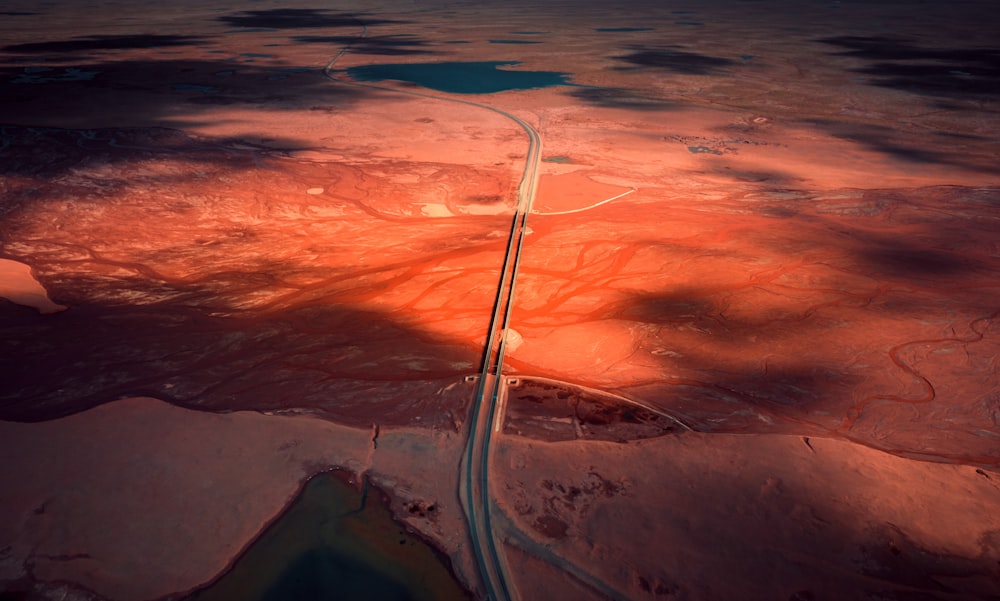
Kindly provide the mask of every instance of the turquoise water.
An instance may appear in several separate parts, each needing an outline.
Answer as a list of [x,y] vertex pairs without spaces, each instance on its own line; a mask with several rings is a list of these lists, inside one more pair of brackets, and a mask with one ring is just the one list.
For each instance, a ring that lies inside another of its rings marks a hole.
[[55,73],[54,69],[46,67],[25,67],[23,73],[12,79],[10,83],[19,84],[38,84],[56,82],[81,81],[89,81],[94,79],[99,73],[98,71],[86,71],[76,68],[64,68],[62,73]]
[[721,155],[724,153],[718,150],[703,146],[689,146],[688,149],[690,153],[697,154],[706,154]]
[[442,92],[458,94],[488,94],[512,90],[524,90],[566,85],[571,85],[567,73],[544,71],[528,71],[501,69],[518,65],[518,61],[487,61],[483,62],[452,62],[369,65],[349,68],[345,71],[353,80],[361,82],[378,82],[390,80],[412,83],[422,87]]
[[454,579],[449,568],[437,553],[420,539],[409,534],[394,521],[388,509],[374,497],[378,494],[365,494],[332,474],[320,474],[311,480],[288,510],[260,536],[219,580],[189,597],[187,601],[395,601],[469,601],[470,597]]

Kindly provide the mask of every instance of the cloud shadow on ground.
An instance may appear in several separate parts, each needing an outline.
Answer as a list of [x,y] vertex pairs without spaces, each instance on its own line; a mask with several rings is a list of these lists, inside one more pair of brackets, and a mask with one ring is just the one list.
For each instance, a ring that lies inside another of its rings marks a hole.
[[676,103],[652,96],[646,95],[639,91],[626,88],[612,87],[578,86],[569,90],[569,95],[592,106],[615,109],[645,111],[656,111],[669,110],[677,108]]
[[869,61],[866,66],[854,68],[853,72],[871,76],[873,85],[934,97],[969,98],[1000,95],[1000,48],[932,48],[922,47],[909,40],[888,37],[839,36],[818,39],[817,42],[841,48],[835,55],[848,57]]
[[387,35],[360,38],[356,36],[295,36],[291,39],[296,43],[313,44],[328,44],[347,48],[349,53],[356,54],[391,56],[416,55],[428,55],[437,54],[436,51],[427,49],[428,44],[426,40],[413,36]]
[[[882,125],[825,119],[813,119],[806,122],[811,126],[822,130],[837,138],[851,141],[892,158],[914,164],[940,165],[987,174],[996,174],[995,156],[983,152],[984,143],[992,142],[989,138],[973,135],[957,135],[949,132],[921,131],[917,139],[917,133]],[[979,152],[962,152],[962,147],[970,146]]]
[[375,91],[341,85],[326,79],[320,68],[230,60],[177,58],[160,60],[95,61],[68,67],[50,67],[43,62],[17,67],[0,67],[0,110],[4,122],[29,126],[56,122],[64,126],[86,128],[152,126],[180,127],[211,107],[221,105],[245,106],[264,111],[302,110],[314,105],[346,107],[360,100],[378,95]]
[[[54,419],[127,396],[152,396],[187,408],[225,412],[239,410],[318,413],[347,424],[408,423],[416,416],[424,422],[448,426],[467,400],[460,389],[443,395],[442,388],[475,371],[480,348],[426,331],[408,311],[389,312],[352,299],[390,284],[368,282],[361,267],[357,276],[326,268],[329,280],[301,288],[302,300],[280,308],[240,308],[240,301],[267,292],[296,299],[296,288],[284,278],[319,268],[287,261],[269,261],[264,250],[254,250],[258,237],[252,229],[235,227],[213,233],[208,230],[183,248],[161,248],[154,255],[172,256],[204,249],[204,262],[220,264],[203,275],[179,281],[157,273],[155,265],[129,264],[97,254],[88,262],[94,269],[74,269],[47,283],[51,296],[72,305],[68,311],[47,316],[0,299],[0,327],[5,334],[0,346],[0,367],[7,376],[0,381],[0,419],[31,422]],[[446,254],[459,242],[444,243],[429,255]],[[103,276],[104,266],[123,265],[115,275]],[[231,257],[248,256],[242,266],[233,266]],[[391,274],[406,267],[385,267]],[[81,239],[81,249],[91,243]]]
[[228,15],[217,17],[218,21],[234,27],[276,29],[313,29],[351,27],[355,28],[374,25],[402,23],[396,20],[371,17],[365,13],[339,12],[333,13],[324,9],[302,8],[278,8],[271,9],[243,11]]
[[[187,408],[226,412],[240,410],[319,413],[343,423],[363,425],[375,422],[409,421],[416,414],[430,424],[449,420],[449,411],[460,411],[464,401],[435,395],[436,391],[474,370],[447,366],[474,362],[479,350],[439,339],[396,322],[390,314],[331,303],[260,316],[214,318],[204,314],[210,290],[179,287],[177,300],[138,306],[77,305],[61,315],[43,316],[0,299],[0,325],[6,334],[0,349],[0,362],[7,376],[0,385],[0,420],[39,422],[76,413],[112,400],[132,396],[152,396]],[[429,369],[416,371],[389,359],[401,345],[412,360],[423,360]],[[231,279],[267,280],[270,267],[227,276]],[[118,282],[139,294],[158,284],[135,280]]]
[[14,44],[0,47],[0,51],[12,53],[29,54],[64,53],[109,50],[120,50],[161,48],[187,46],[205,43],[205,38],[195,36],[179,35],[165,35],[145,34],[143,35],[105,35],[81,36],[67,40]]
[[634,68],[652,68],[682,75],[717,75],[729,67],[735,66],[739,63],[731,59],[686,51],[671,47],[661,48],[652,48],[644,46],[631,46],[629,54],[614,57],[615,59],[629,64]]

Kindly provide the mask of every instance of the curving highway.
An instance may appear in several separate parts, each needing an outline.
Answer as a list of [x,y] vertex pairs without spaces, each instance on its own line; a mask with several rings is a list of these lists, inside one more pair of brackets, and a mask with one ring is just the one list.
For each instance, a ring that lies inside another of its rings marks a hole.
[[503,416],[498,406],[501,393],[502,369],[519,265],[524,239],[527,234],[527,221],[537,189],[541,151],[541,138],[532,126],[515,116],[491,107],[484,107],[504,115],[518,123],[528,135],[529,143],[525,169],[518,191],[518,201],[510,232],[485,348],[483,361],[472,403],[470,430],[463,469],[463,495],[474,545],[478,549],[477,558],[489,598],[498,601],[505,601],[518,598],[507,572],[506,561],[490,521],[489,463],[491,438],[494,431],[500,431],[493,425],[502,423]]
[[[489,483],[490,445],[493,432],[498,430],[504,416],[498,405],[501,397],[502,369],[521,253],[527,230],[527,218],[531,212],[538,185],[541,150],[541,137],[532,125],[513,114],[491,106],[467,100],[338,79],[332,75],[332,68],[350,49],[353,42],[344,46],[322,69],[326,78],[339,83],[462,104],[494,112],[516,123],[527,135],[529,144],[523,173],[518,189],[517,203],[510,230],[475,392],[471,403],[468,440],[462,468],[461,495],[469,524],[472,547],[488,598],[494,601],[510,601],[518,598],[507,568],[506,556],[491,523],[491,503]],[[367,37],[368,27],[361,22],[362,32],[355,40]]]

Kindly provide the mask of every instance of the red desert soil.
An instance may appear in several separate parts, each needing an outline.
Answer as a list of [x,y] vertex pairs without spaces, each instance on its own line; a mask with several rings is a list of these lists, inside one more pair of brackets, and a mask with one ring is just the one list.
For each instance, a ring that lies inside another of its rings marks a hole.
[[[509,175],[503,170],[383,160],[355,165],[294,160],[263,150],[225,148],[169,130],[91,130],[92,138],[75,131],[8,127],[11,176],[6,179],[9,210],[0,226],[6,254],[28,260],[52,297],[73,308],[54,319],[25,315],[11,317],[19,348],[7,365],[21,379],[0,391],[2,418],[33,421],[68,414],[118,396],[144,392],[188,406],[205,408],[286,410],[307,407],[347,423],[407,422],[419,416],[442,423],[461,418],[466,399],[438,397],[437,393],[476,369],[494,287],[494,257],[503,250],[506,216],[458,214],[466,207],[504,206]],[[449,219],[423,216],[424,198],[436,198]],[[49,160],[41,167],[32,158],[40,154]],[[489,191],[489,200],[467,198]]]
[[[171,2],[154,9],[6,2],[0,29],[0,290],[0,394],[0,592],[28,590],[45,600],[82,586],[114,600],[174,596],[213,577],[282,509],[308,475],[335,465],[372,473],[394,496],[395,512],[450,554],[464,583],[479,587],[456,490],[465,421],[513,208],[528,146],[520,127],[498,114],[447,99],[480,101],[515,114],[539,130],[545,164],[524,250],[509,337],[507,412],[494,459],[495,516],[521,598],[750,599],[979,599],[999,596],[1000,478],[1000,148],[995,3],[728,1],[595,3],[453,4],[383,0],[356,6]],[[351,85],[342,69],[376,63],[515,60],[504,69],[567,72],[573,85],[461,97],[390,80],[376,88]],[[409,513],[408,505],[428,498],[444,507],[438,523]],[[323,67],[360,33],[359,15],[368,27],[325,77]]]
[[35,308],[39,313],[49,314],[65,310],[65,306],[55,304],[48,298],[46,290],[33,276],[29,266],[7,259],[0,259],[0,297],[20,305]]

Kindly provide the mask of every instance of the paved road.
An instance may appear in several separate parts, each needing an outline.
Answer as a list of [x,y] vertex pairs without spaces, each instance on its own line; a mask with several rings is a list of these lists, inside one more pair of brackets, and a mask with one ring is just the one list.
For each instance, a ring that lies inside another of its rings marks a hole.
[[[483,356],[483,361],[470,411],[470,429],[462,472],[461,492],[470,528],[473,550],[489,599],[496,601],[510,601],[518,598],[509,575],[505,555],[492,527],[490,517],[491,503],[489,485],[490,444],[494,423],[502,423],[502,412],[498,410],[498,401],[501,397],[502,369],[518,270],[527,224],[537,190],[541,155],[541,137],[533,126],[515,115],[492,106],[467,100],[381,86],[338,80],[332,76],[333,66],[351,48],[349,43],[328,62],[323,71],[328,79],[341,83],[468,105],[496,113],[516,123],[527,135],[529,144],[522,178],[519,186],[516,210],[513,217]],[[367,37],[367,27],[360,23],[363,29],[357,40]]]
[[541,140],[537,131],[529,124],[514,115],[486,106],[518,123],[528,135],[529,145],[524,173],[518,192],[517,208],[513,218],[481,369],[471,409],[470,430],[463,469],[463,494],[474,545],[484,551],[479,554],[479,567],[486,585],[489,598],[495,601],[506,601],[518,598],[507,572],[506,559],[490,520],[491,499],[489,489],[490,442],[495,429],[493,424],[502,422],[503,416],[497,405],[501,397],[502,369],[521,253],[527,230],[527,223],[537,188],[541,150]]

